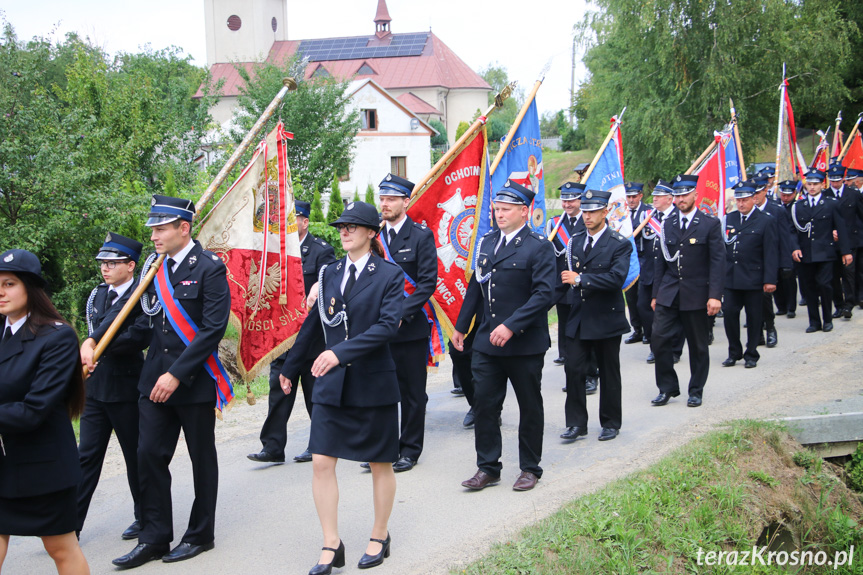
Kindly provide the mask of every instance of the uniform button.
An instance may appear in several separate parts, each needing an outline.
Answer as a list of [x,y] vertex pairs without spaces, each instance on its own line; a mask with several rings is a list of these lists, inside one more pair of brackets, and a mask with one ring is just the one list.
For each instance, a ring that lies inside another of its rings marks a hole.
[[169,351],[166,347],[164,350],[164,354],[165,352],[166,354],[170,352]]
[[491,287],[496,287],[496,284],[492,284]]
[[493,273],[496,272],[496,268],[493,268],[492,271]]
[[493,303],[497,300],[494,298],[491,300],[492,302]]
[[492,317],[495,318],[496,316],[496,314],[492,314]]

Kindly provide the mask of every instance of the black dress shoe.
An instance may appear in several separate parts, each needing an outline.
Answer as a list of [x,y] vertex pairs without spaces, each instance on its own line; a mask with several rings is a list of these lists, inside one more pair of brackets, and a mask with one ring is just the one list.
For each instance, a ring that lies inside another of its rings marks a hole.
[[746,361],[745,359],[745,368],[753,368],[757,367],[757,363],[756,361],[751,359],[747,359]]
[[159,545],[155,544],[139,543],[131,552],[121,557],[112,560],[113,565],[123,568],[133,568],[138,567],[152,560],[162,558],[168,551],[170,547],[166,544]]
[[598,437],[598,441],[606,441],[611,440],[617,437],[619,433],[619,429],[609,428],[604,427]]
[[679,392],[675,393],[661,393],[655,398],[650,403],[654,406],[663,406],[667,404],[671,398],[679,396]]
[[464,418],[463,423],[463,427],[470,428],[474,427],[475,421],[475,413],[472,407],[467,413]]
[[214,547],[214,542],[210,542],[205,544],[199,545],[191,544],[186,542],[182,542],[169,553],[162,557],[163,562],[168,563],[177,562],[190,559],[195,557],[206,551],[212,550]]
[[317,564],[309,571],[309,575],[329,575],[334,567],[340,568],[345,566],[345,547],[341,539],[338,548],[322,547],[322,550],[328,551],[332,551],[334,554],[332,561],[326,564]]
[[840,309],[838,308],[833,312],[832,317],[835,318],[833,319],[842,317],[843,313],[844,312]]
[[766,334],[766,348],[775,348],[778,343],[778,335],[776,329],[772,330],[768,330]]
[[594,377],[587,377],[585,387],[587,396],[593,394],[597,392],[598,384],[598,378]]
[[759,340],[757,346],[765,346],[766,344],[766,340],[763,332],[762,332],[759,337]]
[[853,304],[849,305],[847,305],[843,311],[843,317],[846,319],[851,319],[853,316]]
[[811,324],[806,328],[805,332],[808,333],[812,333],[823,330],[822,329],[822,327],[818,325],[811,325]]
[[823,326],[823,330],[824,332],[828,332],[832,331],[833,327],[833,326],[832,322],[828,323],[825,323]]
[[559,365],[564,365],[565,363],[565,358],[563,357],[559,357],[553,360],[553,362],[554,364]]
[[629,336],[624,340],[624,344],[632,344],[637,343],[641,341],[643,336],[643,332],[639,329],[637,329]]
[[647,355],[646,362],[649,364],[654,364],[655,362],[655,356],[653,352],[651,351],[648,356]]
[[307,447],[307,449],[303,452],[292,459],[296,462],[312,462],[312,454]]
[[285,459],[284,455],[278,456],[269,452],[263,450],[260,452],[247,455],[247,458],[253,461],[265,463],[284,463]]
[[725,367],[731,367],[735,366],[738,360],[730,357],[727,358],[727,359],[722,362],[722,366]]
[[651,344],[650,343],[650,339],[645,335],[642,339],[642,344],[647,345]]
[[370,470],[370,466],[368,462],[362,462],[361,464],[360,462],[360,467],[367,470]]
[[139,535],[140,531],[140,524],[136,519],[121,535],[121,539],[126,540],[130,540],[137,539]]
[[698,407],[702,405],[702,400],[700,397],[690,396],[687,402],[687,406],[690,407]]
[[418,462],[409,457],[400,457],[393,465],[393,470],[396,472],[403,472],[411,470],[416,464]]
[[796,312],[793,311],[789,311],[786,315],[787,318],[792,319],[796,317]]
[[801,298],[799,301],[799,305],[802,306],[806,306],[807,304],[805,298]]
[[370,541],[377,542],[383,546],[379,554],[371,555],[364,553],[358,564],[358,569],[365,569],[374,567],[382,564],[385,558],[390,556],[391,537],[388,532],[386,540],[370,538]]
[[456,396],[464,396],[464,391],[462,387],[456,387],[452,389],[451,388],[450,393]]
[[781,315],[779,316],[785,315],[787,314],[787,310],[781,309],[783,310],[778,310],[776,311],[776,315]]
[[712,345],[714,342],[714,332],[712,328],[709,330],[708,337],[708,345]]
[[587,430],[583,427],[572,426],[574,427],[567,427],[565,431],[560,436],[560,438],[566,440],[570,441],[574,441],[582,437],[587,435]]

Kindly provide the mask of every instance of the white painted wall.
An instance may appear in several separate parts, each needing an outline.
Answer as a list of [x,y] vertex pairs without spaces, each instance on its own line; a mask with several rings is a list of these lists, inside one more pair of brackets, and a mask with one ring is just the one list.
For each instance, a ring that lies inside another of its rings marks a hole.
[[[274,41],[287,40],[287,0],[204,0],[205,10],[205,23],[208,66],[216,63],[262,61],[266,58]],[[238,31],[231,31],[227,25],[228,18],[233,15],[238,15],[243,23]],[[272,18],[277,20],[277,31],[272,31]]]

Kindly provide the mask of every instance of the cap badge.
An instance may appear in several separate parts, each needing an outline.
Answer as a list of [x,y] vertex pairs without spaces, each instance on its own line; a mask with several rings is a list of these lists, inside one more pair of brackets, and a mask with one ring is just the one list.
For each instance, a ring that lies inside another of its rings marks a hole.
[[587,199],[591,199],[593,196],[592,192],[588,190],[585,194],[585,198]]
[[509,179],[505,182],[504,187],[510,187],[511,185],[511,183]]
[[346,207],[345,209],[348,210],[352,210],[354,207],[354,202],[350,202]]
[[679,174],[676,179],[677,182],[678,180],[678,182],[682,180],[681,176]]
[[155,206],[157,202],[155,197],[154,196],[151,200],[151,205]]
[[110,233],[108,233],[105,240],[106,243],[112,241],[112,237]]
[[6,263],[13,261],[14,257],[14,254],[9,253],[11,254],[7,255],[4,259],[4,262],[8,262]]
[[392,181],[392,175],[390,174],[388,174],[385,179],[387,181]]

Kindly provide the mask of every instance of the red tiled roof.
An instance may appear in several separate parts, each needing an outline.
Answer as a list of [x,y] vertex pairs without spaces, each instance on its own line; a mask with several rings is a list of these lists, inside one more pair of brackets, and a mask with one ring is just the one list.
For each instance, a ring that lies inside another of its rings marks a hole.
[[[441,87],[451,89],[477,89],[492,90],[486,81],[474,71],[438,38],[433,33],[429,33],[429,39],[420,55],[416,56],[311,62],[306,68],[305,77],[309,78],[319,65],[323,65],[332,76],[340,80],[348,80],[358,78],[372,78],[385,89],[406,89],[430,87]],[[210,69],[214,84],[223,79],[224,85],[221,94],[226,97],[237,96],[242,81],[233,63],[216,63]],[[295,54],[301,40],[275,41],[267,58],[267,62],[280,64]],[[356,76],[356,72],[366,61],[377,73],[373,75]],[[251,70],[255,63],[240,63],[239,65]],[[200,89],[195,97],[202,96]],[[374,35],[368,39],[377,39]]]
[[440,116],[442,115],[440,111],[429,103],[410,92],[408,92],[401,95],[396,98],[411,111],[415,114],[434,115]]

